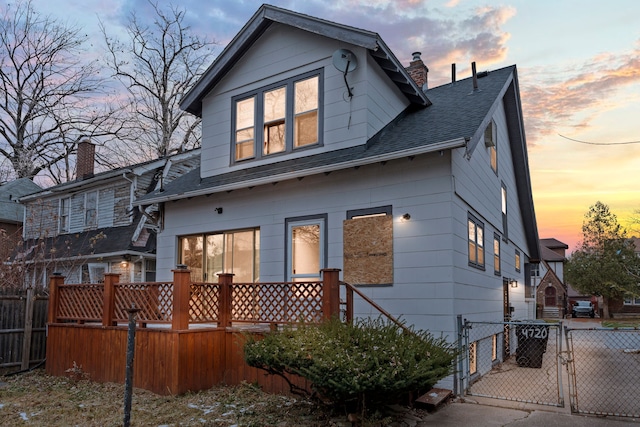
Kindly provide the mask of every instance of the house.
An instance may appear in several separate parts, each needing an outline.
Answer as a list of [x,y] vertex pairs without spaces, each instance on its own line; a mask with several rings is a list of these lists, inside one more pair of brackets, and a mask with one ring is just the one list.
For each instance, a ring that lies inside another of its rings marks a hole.
[[541,262],[537,265],[533,265],[531,275],[533,285],[536,290],[536,298],[538,302],[538,317],[551,318],[564,318],[568,311],[567,286],[564,282],[564,264],[566,260],[565,251],[569,248],[566,244],[553,238],[540,239],[540,244]]
[[[609,305],[609,310],[614,318],[623,318],[627,317],[636,318],[640,318],[640,297],[636,296],[629,296],[624,299],[610,300]],[[630,238],[633,244],[636,256],[640,257],[640,238],[635,236]]]
[[[428,69],[417,51],[406,68],[376,33],[263,4],[227,46],[197,84],[184,97],[180,107],[202,118],[202,144],[199,168],[132,202],[134,206],[159,205],[161,221],[157,244],[157,276],[166,281],[177,264],[187,265],[194,281],[216,282],[218,273],[232,273],[236,282],[304,281],[318,278],[323,268],[340,268],[343,281],[351,284],[391,314],[411,325],[455,340],[458,317],[474,321],[535,318],[535,291],[530,280],[531,267],[540,261],[540,249],[533,202],[516,66],[476,73],[474,62],[472,76],[433,88],[428,86]],[[371,315],[367,305],[356,303],[355,315]]]
[[17,235],[21,229],[24,217],[24,206],[18,202],[20,198],[27,195],[41,190],[41,187],[36,184],[31,180],[27,178],[21,178],[4,183],[0,185],[0,229],[4,230],[7,236]]
[[125,281],[155,281],[156,211],[154,206],[148,206],[146,210],[134,209],[132,203],[135,199],[151,190],[161,191],[164,185],[197,165],[199,149],[131,166],[94,174],[95,147],[89,140],[83,140],[78,144],[77,178],[73,181],[50,187],[21,198],[26,210],[23,234],[24,242],[13,262],[26,264],[30,282],[36,285],[48,286],[47,278],[54,272],[63,274],[69,283],[102,283],[104,273],[120,273]]

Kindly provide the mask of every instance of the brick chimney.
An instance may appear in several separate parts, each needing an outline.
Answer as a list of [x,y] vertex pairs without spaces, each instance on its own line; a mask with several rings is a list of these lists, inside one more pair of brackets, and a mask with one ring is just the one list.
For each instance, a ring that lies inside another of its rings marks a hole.
[[427,91],[427,76],[429,71],[427,67],[423,62],[421,58],[421,52],[414,52],[412,60],[409,66],[405,68],[406,70],[414,81],[423,91]]
[[76,166],[77,170],[77,180],[81,180],[90,178],[94,176],[95,147],[95,145],[91,143],[89,139],[83,139],[78,143],[77,156],[77,162]]

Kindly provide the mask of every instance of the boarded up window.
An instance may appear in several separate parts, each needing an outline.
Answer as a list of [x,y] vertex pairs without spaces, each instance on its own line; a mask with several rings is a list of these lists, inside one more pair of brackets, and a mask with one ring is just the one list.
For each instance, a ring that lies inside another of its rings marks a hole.
[[379,216],[368,216],[345,220],[343,226],[344,256],[343,263],[344,271],[343,275],[344,281],[353,285],[388,285],[393,283],[393,223],[391,215],[383,215]]

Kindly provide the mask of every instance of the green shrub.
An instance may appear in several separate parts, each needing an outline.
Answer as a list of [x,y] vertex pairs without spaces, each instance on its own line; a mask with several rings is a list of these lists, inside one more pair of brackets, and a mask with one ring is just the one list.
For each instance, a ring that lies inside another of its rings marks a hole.
[[452,346],[424,331],[405,330],[397,325],[378,319],[363,319],[352,325],[333,320],[318,325],[300,324],[286,328],[282,331],[269,333],[261,341],[248,336],[244,349],[246,363],[277,375],[296,374],[309,380],[314,390],[325,400],[336,402],[355,402],[360,410],[364,412],[365,401],[369,405],[376,402],[388,402],[395,397],[411,392],[427,391],[439,380],[450,374],[455,354]]

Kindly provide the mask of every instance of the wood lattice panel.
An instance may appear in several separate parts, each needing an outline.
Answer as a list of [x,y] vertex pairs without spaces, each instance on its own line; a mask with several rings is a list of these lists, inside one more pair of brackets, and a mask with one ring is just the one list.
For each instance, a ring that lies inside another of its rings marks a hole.
[[57,316],[58,319],[85,321],[101,321],[103,310],[103,290],[104,286],[101,284],[68,284],[66,285],[60,285],[58,289],[59,301]]
[[321,282],[303,282],[291,283],[241,283],[232,285],[232,321],[247,322],[293,323],[300,320],[313,321],[319,320],[322,315],[322,301],[323,287]]
[[172,320],[173,302],[173,283],[151,282],[142,282],[140,283],[118,283],[115,287],[115,306],[113,318],[117,322],[128,321],[128,316],[127,309],[134,307],[141,310],[136,315],[136,321],[141,322],[168,323]]
[[190,322],[196,323],[217,322],[219,318],[220,292],[220,285],[212,283],[191,283],[191,295],[189,311]]

